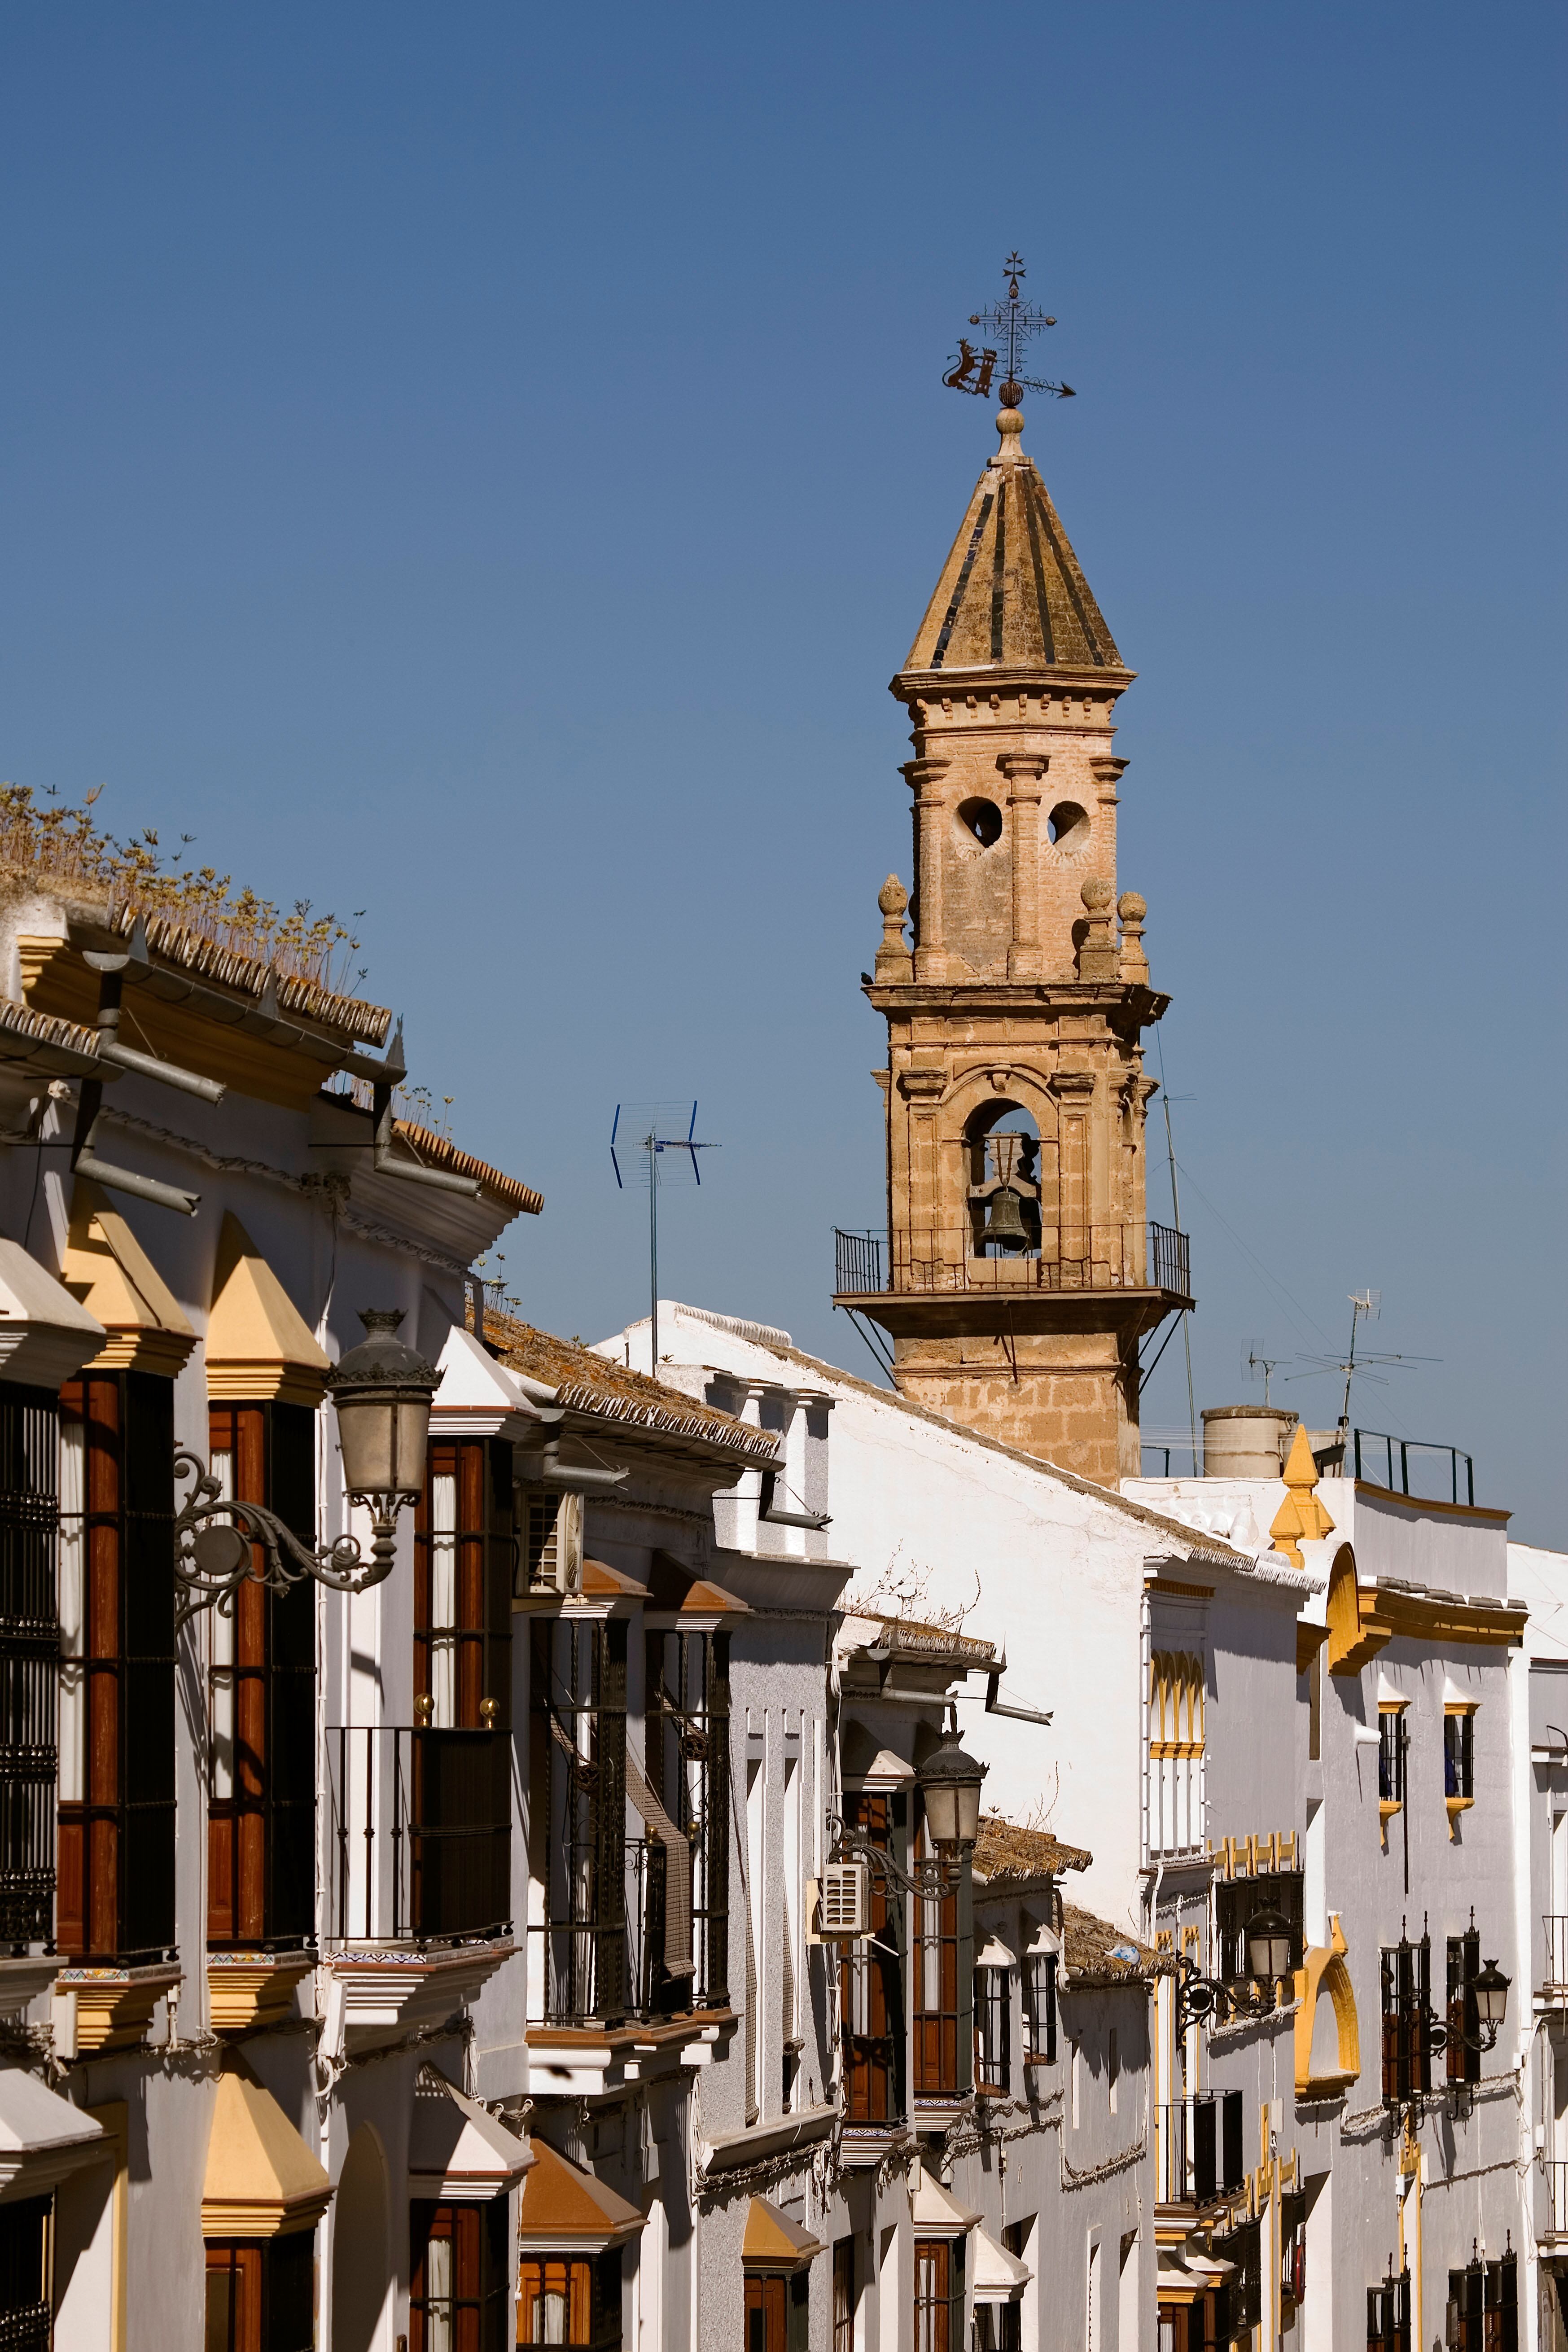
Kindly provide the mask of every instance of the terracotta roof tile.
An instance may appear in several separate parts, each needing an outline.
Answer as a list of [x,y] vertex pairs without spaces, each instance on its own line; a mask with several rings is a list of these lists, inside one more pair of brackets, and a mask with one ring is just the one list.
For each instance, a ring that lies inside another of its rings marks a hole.
[[986,1877],[988,1893],[1074,1870],[1089,1869],[1094,1859],[1090,1852],[1066,1844],[1046,1830],[1017,1825],[996,1814],[982,1815],[973,1854],[973,1868]]
[[542,1194],[458,1147],[452,1141],[414,1122],[395,1118],[393,1130],[422,1164],[479,1180],[483,1194],[518,1213],[539,1214],[543,1207]]
[[738,1453],[753,1462],[775,1465],[779,1459],[776,1436],[603,1357],[578,1340],[565,1340],[487,1306],[484,1337],[500,1350],[501,1360],[555,1390],[560,1402],[570,1409],[677,1437],[696,1438]]

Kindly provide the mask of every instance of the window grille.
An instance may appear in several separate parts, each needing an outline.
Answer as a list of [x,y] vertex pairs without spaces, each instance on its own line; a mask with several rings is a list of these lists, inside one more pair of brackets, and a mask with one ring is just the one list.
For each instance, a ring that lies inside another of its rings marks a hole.
[[626,2015],[633,1990],[628,1951],[628,1887],[640,1901],[642,1888],[626,1836],[626,1727],[627,1627],[623,1620],[599,1623],[549,1619],[532,1625],[531,1693],[536,1785],[544,1791],[531,1867],[543,1885],[544,2016],[555,2021],[616,2020]]
[[692,1634],[671,1630],[647,1633],[646,1651],[646,1753],[649,1785],[690,1850],[693,1973],[657,1989],[659,2004],[668,2009],[721,2009],[729,2005],[730,1769],[729,1634]]
[[123,1962],[163,1957],[174,1939],[174,1640],[173,1383],[160,1376],[128,1370],[83,1376],[64,1385],[60,1398],[63,1499],[60,1518],[61,1620],[68,1633],[58,1822],[58,1943],[74,1959]]
[[207,2241],[205,2247],[205,2345],[208,2352],[310,2352],[313,2343],[314,2232],[302,2231],[267,2241]]
[[51,2273],[52,2198],[46,2196],[0,2204],[0,2341],[8,2352],[49,2352],[53,2342]]
[[964,2238],[914,2241],[914,2352],[963,2352],[964,2305]]
[[1013,1972],[1010,1969],[990,1966],[976,1970],[975,2020],[976,2031],[975,2088],[994,2096],[1006,2096],[1011,2090],[1011,2020]]
[[1405,1754],[1407,1743],[1403,1708],[1384,1707],[1379,1713],[1379,1798],[1384,1802],[1403,1804],[1405,1790]]
[[1479,2017],[1475,1995],[1468,1989],[1480,1969],[1480,1933],[1473,1928],[1463,1935],[1447,1938],[1446,2076],[1448,2082],[1472,2084],[1480,2081]]
[[1444,1722],[1445,1798],[1472,1801],[1474,1795],[1473,1746],[1474,1714],[1468,1709],[1446,1711]]
[[1425,1936],[1417,1945],[1403,1939],[1399,1946],[1381,1950],[1381,1988],[1383,2097],[1387,2104],[1398,2104],[1429,2092],[1431,2085],[1427,2024],[1430,2004],[1430,1939]]
[[1411,2278],[1407,2269],[1368,2289],[1367,2352],[1411,2352]]
[[480,2202],[437,2203],[417,2200],[410,2205],[411,2272],[409,2303],[409,2352],[458,2352],[458,2347],[472,2347],[472,2352],[501,2352],[507,2339],[508,2268],[507,2199],[496,2197]]
[[[916,2098],[958,2095],[969,2087],[960,2072],[963,2040],[960,2011],[961,1971],[959,1899],[957,1891],[939,1899],[921,1895],[915,1901],[916,1942],[913,1957],[915,2087]],[[921,1844],[934,1853],[922,1822]]]
[[58,1416],[55,1397],[28,1388],[0,1383],[0,1945],[16,1952],[51,1944],[54,1934],[57,1686],[59,1633],[57,1575]]
[[1216,2336],[1222,2344],[1239,2337],[1250,2342],[1250,2331],[1258,2325],[1262,2308],[1261,2227],[1256,2221],[1227,2232],[1216,2234],[1212,2242],[1214,2254],[1235,2264],[1233,2275],[1226,2281],[1216,2296]]
[[1449,2272],[1446,2341],[1450,2352],[1518,2352],[1517,2260],[1511,2249],[1500,2259],[1488,2263],[1476,2258],[1466,2269]]
[[1204,1807],[1205,1697],[1202,1658],[1191,1654],[1155,1652],[1151,1658],[1148,1710],[1148,1850],[1152,1854],[1202,1851],[1205,1836]]
[[[315,1591],[307,1581],[281,1596],[247,1580],[227,1612],[214,1607],[202,1619],[208,1644],[208,1943],[220,1947],[301,1944],[313,1935],[315,1906]],[[314,1543],[314,1413],[300,1405],[260,1403],[213,1406],[209,1412],[209,1467],[223,1495],[268,1507],[307,1544]]]
[[1058,2051],[1057,1979],[1058,1960],[1056,1953],[1036,1953],[1026,1958],[1025,1975],[1025,2022],[1028,2061],[1056,2063]]
[[563,2352],[617,2352],[622,2341],[622,2261],[619,2250],[610,2250],[592,2259],[566,2254],[523,2255],[520,2269],[517,2343],[521,2346],[552,2346]]
[[[903,2114],[904,1993],[898,1911],[873,1875],[868,1938],[843,1948],[839,1962],[841,2014],[843,2021],[847,2119],[851,2126],[893,2121]],[[843,1801],[845,1825],[864,1840],[900,1858],[899,1847],[907,1841],[905,1796],[847,1792]]]

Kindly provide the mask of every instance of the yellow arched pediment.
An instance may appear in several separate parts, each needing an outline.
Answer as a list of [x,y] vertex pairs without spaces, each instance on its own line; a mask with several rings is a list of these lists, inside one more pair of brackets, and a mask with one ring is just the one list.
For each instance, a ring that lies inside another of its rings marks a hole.
[[[1331,1938],[1329,1946],[1309,1949],[1295,1977],[1295,1992],[1299,2005],[1295,2020],[1295,2087],[1298,2097],[1323,2097],[1342,2092],[1358,2078],[1361,2069],[1358,2013],[1345,1958],[1348,1948],[1337,1913],[1331,1915]],[[1312,2053],[1318,2001],[1325,1993],[1331,2002],[1336,2028],[1338,2065],[1335,2069],[1313,2071]]]
[[1355,1676],[1391,1638],[1391,1628],[1373,1612],[1371,1592],[1363,1594],[1359,1585],[1353,1549],[1346,1543],[1337,1549],[1331,1570],[1326,1606],[1328,1634],[1328,1664],[1331,1675]]

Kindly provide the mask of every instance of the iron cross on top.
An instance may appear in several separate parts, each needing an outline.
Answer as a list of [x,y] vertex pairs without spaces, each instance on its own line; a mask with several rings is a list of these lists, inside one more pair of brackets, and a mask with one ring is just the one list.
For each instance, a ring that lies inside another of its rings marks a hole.
[[1026,388],[1061,398],[1076,396],[1070,384],[1021,374],[1018,363],[1031,336],[1058,323],[1055,319],[1021,299],[1020,283],[1026,273],[1023,258],[1015,250],[1004,264],[1008,288],[1006,299],[972,315],[968,323],[983,330],[989,340],[979,347],[961,336],[958,355],[951,360],[942,379],[944,385],[975,396],[990,397],[1002,344],[1005,344],[1005,373],[999,394],[1005,404],[1017,407]]

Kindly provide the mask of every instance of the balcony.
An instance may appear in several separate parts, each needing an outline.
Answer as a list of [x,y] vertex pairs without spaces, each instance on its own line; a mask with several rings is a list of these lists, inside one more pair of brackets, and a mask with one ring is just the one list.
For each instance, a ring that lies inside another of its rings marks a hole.
[[[942,1232],[889,1237],[885,1232],[835,1230],[835,1292],[837,1302],[919,1294],[994,1291],[1003,1293],[1154,1291],[1191,1303],[1187,1234],[1152,1222],[1145,1226],[1110,1226],[1048,1231],[1039,1249],[1005,1252],[988,1244],[983,1253],[970,1224]],[[1064,1245],[1077,1239],[1079,1254]]]
[[1543,1937],[1542,1972],[1537,1990],[1542,2004],[1550,2008],[1568,2008],[1568,1915],[1547,1914],[1542,1916]]
[[1242,2144],[1242,2092],[1237,2090],[1221,2093],[1200,2093],[1156,2108],[1156,2201],[1159,2206],[1200,2208],[1214,2204],[1240,2192],[1246,2178]]
[[506,1732],[381,1726],[328,1728],[328,1883],[322,1891],[324,1954],[331,1972],[328,2040],[354,2048],[443,2020],[463,2006],[511,1950],[510,1735]]
[[1553,2240],[1568,2238],[1568,2158],[1548,2158],[1543,2161],[1546,2179],[1545,2225],[1544,2237]]

